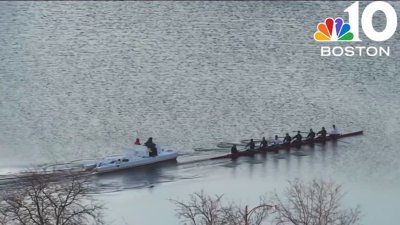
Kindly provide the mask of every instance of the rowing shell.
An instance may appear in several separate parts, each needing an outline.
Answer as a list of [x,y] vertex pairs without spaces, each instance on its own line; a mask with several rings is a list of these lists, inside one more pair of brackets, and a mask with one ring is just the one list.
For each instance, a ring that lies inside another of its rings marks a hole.
[[323,139],[318,138],[311,140],[305,140],[298,143],[275,145],[269,146],[263,149],[249,150],[244,151],[236,153],[228,154],[211,158],[211,160],[221,159],[228,158],[236,158],[244,156],[252,156],[256,154],[264,153],[270,151],[277,151],[283,149],[289,149],[293,147],[300,147],[304,145],[311,145],[317,143],[323,143],[327,141],[334,141],[338,139],[359,135],[363,135],[363,131],[356,131],[358,132],[354,132],[338,135],[334,135],[328,136]]

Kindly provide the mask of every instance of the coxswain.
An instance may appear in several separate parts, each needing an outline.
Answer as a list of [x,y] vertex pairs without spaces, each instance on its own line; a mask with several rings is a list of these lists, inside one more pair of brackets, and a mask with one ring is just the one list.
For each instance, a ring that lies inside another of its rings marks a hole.
[[315,133],[311,128],[307,136],[307,140],[313,140],[315,137]]
[[278,135],[275,135],[275,139],[273,141],[274,146],[275,145],[279,145],[283,143],[279,140],[279,139]]
[[327,130],[326,132],[325,127],[322,127],[321,131],[320,131],[316,134],[320,136],[316,137],[319,139],[325,139],[327,134]]
[[250,139],[250,142],[245,146],[247,147],[248,145],[250,150],[255,150],[255,144],[253,140],[254,139]]
[[134,143],[136,145],[142,145],[140,143],[140,139],[138,138],[137,137]]
[[233,144],[232,149],[231,147],[231,152],[232,154],[237,153],[238,153],[238,151],[236,145],[237,144]]
[[292,138],[290,137],[288,133],[286,133],[286,135],[283,141],[284,144],[289,143],[291,143]]
[[268,148],[268,143],[266,139],[264,138],[266,137],[263,137],[261,142],[260,143],[260,149],[265,150],[266,150],[267,146]]
[[332,125],[332,128],[329,134],[331,135],[329,136],[336,136],[340,135],[338,128],[337,129],[335,125]]
[[293,140],[294,138],[293,143],[300,143],[302,140],[302,136],[300,131],[296,132],[298,133],[293,137]]

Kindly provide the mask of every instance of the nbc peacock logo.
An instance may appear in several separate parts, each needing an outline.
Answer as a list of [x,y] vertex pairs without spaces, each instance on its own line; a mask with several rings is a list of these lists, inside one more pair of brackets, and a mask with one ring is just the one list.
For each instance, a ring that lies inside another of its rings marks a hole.
[[331,18],[327,18],[324,23],[319,23],[317,27],[317,31],[314,35],[314,39],[317,41],[352,41],[354,36],[352,32],[350,32],[351,27],[350,27],[349,23],[344,23],[343,19],[339,17],[335,19]]
[[[394,8],[389,3],[382,1],[374,1],[370,3],[360,12],[360,5],[357,0],[343,11],[348,14],[348,21],[345,23],[341,16],[335,19],[330,17],[326,18],[324,22],[317,25],[317,30],[314,34],[315,41],[325,43],[337,43],[324,46],[320,46],[320,56],[333,56],[337,57],[342,56],[366,56],[370,57],[377,56],[390,56],[390,46],[374,46],[370,44],[366,46],[361,45],[362,41],[360,37],[360,26],[364,34],[370,41],[381,42],[388,40],[395,34],[397,27],[397,14]],[[386,18],[386,24],[383,28],[377,30],[373,23],[376,12],[381,12]],[[343,44],[338,45],[341,41]],[[342,42],[348,42],[345,44]]]

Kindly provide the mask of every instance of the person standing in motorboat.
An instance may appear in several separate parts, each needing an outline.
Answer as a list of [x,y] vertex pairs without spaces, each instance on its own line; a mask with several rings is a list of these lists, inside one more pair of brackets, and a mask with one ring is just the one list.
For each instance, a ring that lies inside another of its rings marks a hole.
[[144,146],[148,146],[146,147],[150,148],[150,146],[154,144],[152,138],[153,137],[149,137],[149,138],[144,144]]
[[153,141],[151,136],[144,144],[149,150],[149,156],[153,157],[158,155],[157,152],[156,144]]

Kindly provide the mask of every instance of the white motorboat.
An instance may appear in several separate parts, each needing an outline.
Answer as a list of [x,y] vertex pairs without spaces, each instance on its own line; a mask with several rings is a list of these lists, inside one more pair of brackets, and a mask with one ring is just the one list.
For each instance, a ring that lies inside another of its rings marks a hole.
[[84,165],[85,170],[92,170],[99,173],[115,171],[125,169],[157,163],[172,160],[176,160],[177,156],[177,152],[173,150],[167,149],[163,149],[157,146],[157,156],[149,156],[149,152],[146,146],[136,145],[133,148],[125,149],[125,155],[120,155],[110,156],[91,164]]

